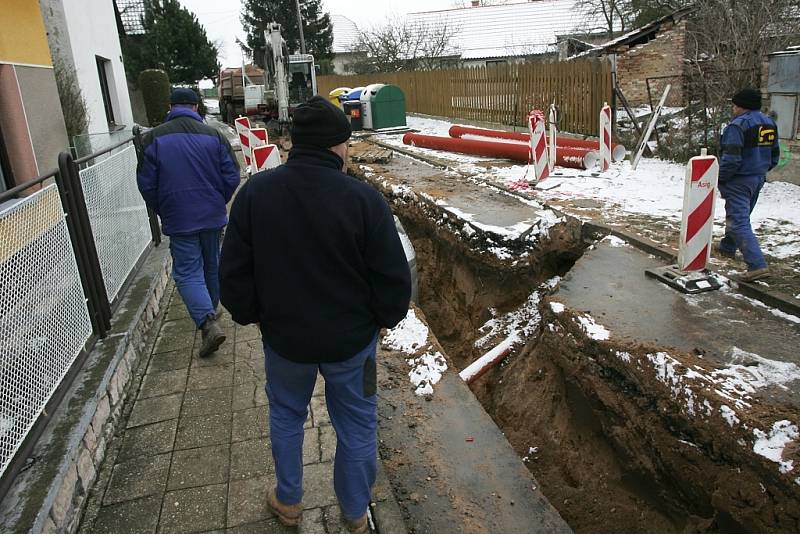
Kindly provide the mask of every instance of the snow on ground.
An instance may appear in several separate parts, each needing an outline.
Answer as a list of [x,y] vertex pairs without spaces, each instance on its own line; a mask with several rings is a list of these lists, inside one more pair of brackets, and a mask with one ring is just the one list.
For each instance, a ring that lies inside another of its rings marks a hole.
[[410,367],[409,378],[417,395],[432,395],[434,385],[440,381],[443,374],[448,367],[444,356],[433,348],[428,341],[429,329],[416,315],[414,310],[410,309],[404,319],[394,328],[388,331],[382,342],[384,347],[402,352],[412,356],[406,360]]
[[493,348],[461,371],[460,375],[463,380],[468,381],[478,374],[488,365],[492,362],[502,357],[515,346],[525,342],[534,332],[541,320],[539,305],[543,293],[549,292],[556,287],[560,281],[560,277],[554,277],[543,284],[529,296],[527,300],[518,308],[497,318],[495,309],[489,309],[493,317],[478,329],[483,335],[473,343],[476,348],[484,348],[500,336],[506,336],[503,340],[493,346]]
[[[596,171],[556,168],[555,173],[541,183],[537,191],[538,197],[548,200],[573,201],[577,199],[590,199],[603,204],[603,213],[610,218],[632,216],[652,218],[674,228],[676,237],[680,226],[684,187],[685,165],[644,157],[635,171],[627,161],[613,163],[610,171],[601,175]],[[751,218],[765,253],[777,258],[788,258],[800,256],[800,186],[781,182],[766,183]],[[380,140],[388,144],[401,147],[414,152],[453,162],[453,167],[461,172],[513,187],[529,174],[527,165],[517,164],[487,167],[493,159],[419,148],[403,145],[401,136],[381,135]],[[450,122],[430,118],[408,116],[408,127],[427,135],[448,136]],[[724,231],[724,201],[718,197],[715,212],[715,234],[721,236]]]
[[394,328],[388,331],[387,335],[383,338],[383,345],[391,349],[403,352],[407,354],[414,354],[421,348],[427,344],[429,329],[421,320],[417,318],[413,309],[410,309],[404,319]]
[[786,446],[800,437],[800,432],[798,432],[798,427],[787,420],[782,420],[774,423],[772,429],[767,433],[758,429],[752,430],[756,439],[753,448],[754,452],[774,462],[779,464],[779,471],[784,474],[791,472],[794,468],[792,460],[783,460],[783,452]]
[[597,323],[593,317],[587,314],[583,316],[578,316],[577,320],[581,325],[585,331],[588,337],[595,340],[602,341],[608,340],[610,337],[610,331],[602,325]]

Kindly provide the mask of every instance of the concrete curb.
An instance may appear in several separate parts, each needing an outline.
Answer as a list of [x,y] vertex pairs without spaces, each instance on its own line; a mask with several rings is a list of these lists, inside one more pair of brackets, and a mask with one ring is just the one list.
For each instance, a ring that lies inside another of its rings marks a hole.
[[0,506],[3,527],[2,532],[29,532],[36,533],[73,532],[77,530],[88,495],[94,484],[109,441],[115,430],[133,376],[147,341],[147,331],[158,314],[170,274],[171,258],[165,245],[150,250],[147,258],[132,279],[128,289],[121,301],[108,336],[98,341],[39,440],[32,455],[35,461],[31,468],[19,474],[7,496]]
[[[677,257],[674,252],[650,240],[615,227],[595,222],[584,222],[585,227],[594,232],[606,235],[610,234],[625,240],[641,250],[672,263],[677,262]],[[794,301],[792,297],[779,291],[769,290],[758,284],[741,282],[736,281],[738,288],[742,294],[760,301],[767,305],[778,309],[783,312],[800,317],[800,303]],[[725,276],[714,269],[708,269],[713,272]]]
[[373,499],[374,503],[371,507],[376,531],[379,534],[407,534],[407,530],[402,515],[399,505],[392,491],[390,482],[386,474],[382,459],[379,458],[378,467],[377,479],[373,489]]

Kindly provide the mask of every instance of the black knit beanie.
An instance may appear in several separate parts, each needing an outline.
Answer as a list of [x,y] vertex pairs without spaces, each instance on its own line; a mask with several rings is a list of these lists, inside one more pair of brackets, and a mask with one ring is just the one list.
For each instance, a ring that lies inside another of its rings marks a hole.
[[307,102],[294,109],[291,131],[291,140],[294,145],[309,145],[324,148],[332,147],[347,141],[351,135],[350,123],[342,110],[321,96],[314,96]]
[[761,92],[752,88],[745,88],[736,93],[732,98],[732,102],[736,105],[742,108],[752,110],[757,110],[761,109],[762,103]]

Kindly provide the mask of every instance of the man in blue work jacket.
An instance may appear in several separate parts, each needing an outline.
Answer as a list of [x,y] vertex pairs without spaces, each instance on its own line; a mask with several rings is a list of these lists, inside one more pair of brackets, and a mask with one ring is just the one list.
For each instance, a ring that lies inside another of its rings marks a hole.
[[719,172],[719,189],[726,205],[726,227],[724,239],[714,248],[722,257],[735,258],[736,250],[740,250],[747,265],[747,272],[739,277],[741,281],[750,282],[769,276],[769,270],[750,222],[750,217],[766,179],[766,173],[777,165],[780,153],[777,128],[773,120],[759,111],[761,107],[761,95],[758,90],[747,88],[736,93],[732,98],[734,118],[724,131],[721,140],[721,156]]
[[147,205],[159,215],[164,233],[170,237],[170,249],[173,260],[173,278],[192,319],[202,332],[202,343],[199,353],[200,358],[210,356],[225,340],[225,335],[216,322],[216,311],[220,298],[218,277],[221,231],[227,223],[226,203],[230,200],[240,181],[238,164],[228,141],[222,133],[204,123],[197,111],[199,99],[193,89],[177,88],[171,94],[171,108],[165,123],[145,133],[137,175],[138,187]]

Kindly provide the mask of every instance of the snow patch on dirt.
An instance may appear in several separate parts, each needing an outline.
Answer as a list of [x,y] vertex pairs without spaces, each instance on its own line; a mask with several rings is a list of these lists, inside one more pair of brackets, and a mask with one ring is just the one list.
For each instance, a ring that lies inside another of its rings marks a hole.
[[576,318],[590,338],[595,340],[602,341],[608,340],[610,337],[610,331],[603,326],[597,323],[594,318],[589,315],[583,315]]
[[779,464],[779,470],[782,474],[786,474],[794,470],[793,460],[783,460],[783,452],[786,446],[800,437],[797,425],[793,424],[787,420],[781,420],[774,423],[772,428],[768,433],[758,429],[754,429],[753,433],[756,439],[753,448],[753,452]]
[[383,340],[383,345],[388,348],[410,354],[414,354],[428,343],[428,339],[429,329],[416,315],[413,309],[410,309],[404,319],[396,326],[393,329],[389,330]]
[[421,396],[433,394],[433,385],[439,382],[443,374],[448,368],[445,359],[441,353],[437,351],[430,351],[417,358],[407,359],[407,363],[413,368],[409,373],[410,380],[415,389],[415,394]]
[[720,405],[720,412],[722,416],[728,423],[732,427],[741,422],[737,416],[735,411],[726,405]]
[[629,246],[628,242],[616,236],[609,234],[604,238],[600,241],[607,243],[610,246],[615,248]]
[[[389,330],[383,339],[382,345],[387,348],[405,353],[414,357],[406,359],[411,369],[408,375],[417,395],[433,395],[433,386],[441,380],[442,375],[448,368],[446,360],[442,354],[431,346],[429,342],[429,328],[416,315],[414,309],[409,309],[405,318],[394,328]],[[424,350],[422,354],[418,354]]]
[[[513,338],[512,345],[530,337],[538,326],[541,320],[539,305],[543,292],[548,292],[558,284],[560,277],[554,277],[545,283],[538,289],[529,295],[526,301],[518,308],[500,317],[494,317],[485,322],[478,330],[482,335],[474,343],[475,348],[483,348],[500,336],[504,336],[508,339]],[[497,312],[492,308],[490,311],[494,316]]]

